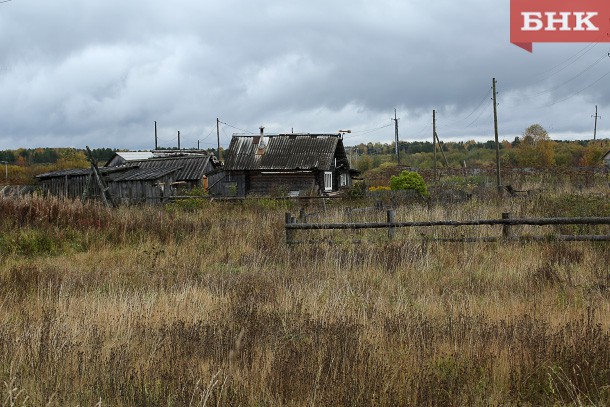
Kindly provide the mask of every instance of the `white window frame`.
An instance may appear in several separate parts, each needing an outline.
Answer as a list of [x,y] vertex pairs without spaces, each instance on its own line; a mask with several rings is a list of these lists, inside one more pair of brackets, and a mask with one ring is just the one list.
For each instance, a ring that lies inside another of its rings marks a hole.
[[340,176],[340,186],[343,187],[348,186],[348,174],[346,173],[341,173]]
[[324,191],[332,191],[333,189],[333,172],[327,171],[328,172],[324,172]]

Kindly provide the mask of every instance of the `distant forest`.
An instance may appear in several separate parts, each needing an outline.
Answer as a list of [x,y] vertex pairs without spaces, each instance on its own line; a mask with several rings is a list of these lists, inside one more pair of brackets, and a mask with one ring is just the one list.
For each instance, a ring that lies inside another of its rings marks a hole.
[[[500,157],[502,166],[515,167],[549,168],[554,167],[594,167],[602,165],[602,158],[610,149],[610,139],[582,141],[552,141],[541,125],[531,125],[521,137],[517,137],[511,142],[505,140],[500,143]],[[0,184],[30,184],[35,182],[35,176],[42,173],[71,168],[84,168],[89,166],[84,150],[69,148],[44,148],[26,149],[22,148],[15,150],[0,150],[0,162],[7,167],[0,170]],[[494,141],[479,142],[472,140],[466,141],[441,143],[437,148],[437,165],[453,168],[490,167],[494,165],[496,156]],[[373,178],[392,171],[397,163],[394,143],[374,143],[370,142],[346,147],[346,151],[352,167],[361,171],[365,178]],[[427,141],[401,141],[399,145],[400,157],[400,164],[418,169],[428,169],[434,167],[434,145]],[[126,151],[112,148],[97,148],[92,150],[94,157],[103,165],[118,151]],[[350,143],[346,138],[344,145]],[[211,149],[212,154],[217,152]]]
[[[85,150],[66,148],[50,148],[47,147],[43,148],[27,149],[23,148],[15,150],[0,150],[0,161],[5,161],[10,164],[21,165],[44,164],[52,164],[57,162],[66,155],[66,151],[70,151],[85,154]],[[93,155],[98,161],[108,161],[118,149],[104,148],[96,148],[91,150]]]
[[[610,140],[582,141],[553,141],[546,137],[516,137],[512,142],[502,141],[499,146],[501,163],[506,166],[542,168],[555,167],[592,167],[602,165],[602,157],[610,148]],[[470,167],[484,167],[494,165],[496,157],[494,141],[478,142],[472,140],[466,141],[441,143],[437,148],[437,165],[442,166],[446,165],[451,168]],[[353,166],[364,172],[380,167],[387,163],[396,162],[395,144],[370,143],[362,144],[346,149]],[[399,146],[400,164],[425,169],[434,167],[434,147],[432,142],[404,142],[400,141]]]

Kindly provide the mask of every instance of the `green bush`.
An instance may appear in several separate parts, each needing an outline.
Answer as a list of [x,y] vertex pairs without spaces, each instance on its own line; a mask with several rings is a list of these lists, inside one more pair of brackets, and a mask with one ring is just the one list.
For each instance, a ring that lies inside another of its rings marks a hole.
[[420,193],[424,196],[429,196],[425,182],[420,174],[416,172],[406,171],[402,171],[400,175],[396,176],[392,176],[390,180],[390,186],[391,190],[414,190]]

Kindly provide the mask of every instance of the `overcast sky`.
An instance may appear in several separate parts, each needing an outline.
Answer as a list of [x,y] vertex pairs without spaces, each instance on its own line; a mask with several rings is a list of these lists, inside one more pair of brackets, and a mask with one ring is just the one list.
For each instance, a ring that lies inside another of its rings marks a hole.
[[258,132],[258,126],[265,126],[265,132],[335,133],[340,129],[351,129],[345,143],[392,142],[394,108],[398,111],[400,140],[431,140],[432,109],[438,112],[438,133],[441,140],[493,139],[492,77],[498,79],[500,139],[511,140],[533,122],[542,124],[554,139],[592,138],[596,104],[603,119],[598,123],[598,138],[610,137],[610,43],[586,44],[534,44],[533,55],[509,43],[509,0],[349,0],[228,0],[220,1],[198,0],[86,0],[14,0],[0,4],[0,150],[24,147],[101,147],[144,149],[154,148],[154,121],[158,122],[160,146],[176,146],[177,130],[181,130],[181,147],[215,147],[217,116],[221,121],[221,145],[226,147],[233,132]]

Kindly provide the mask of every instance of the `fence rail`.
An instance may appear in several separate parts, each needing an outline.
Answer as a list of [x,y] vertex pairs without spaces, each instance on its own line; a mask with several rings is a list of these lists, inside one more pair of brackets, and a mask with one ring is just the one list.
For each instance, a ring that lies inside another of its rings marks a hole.
[[485,219],[456,221],[452,220],[430,221],[395,222],[395,210],[387,210],[387,222],[343,223],[297,223],[297,218],[286,212],[285,221],[286,244],[297,243],[294,239],[294,233],[299,230],[348,230],[371,229],[387,229],[390,240],[395,237],[396,228],[450,226],[454,227],[465,226],[477,226],[502,225],[502,237],[473,237],[451,238],[436,238],[431,240],[450,242],[491,242],[503,240],[539,240],[590,241],[610,241],[610,235],[559,235],[537,236],[517,236],[512,226],[529,225],[537,226],[558,225],[610,225],[610,217],[580,217],[558,218],[512,218],[510,213],[502,213],[502,219]]

